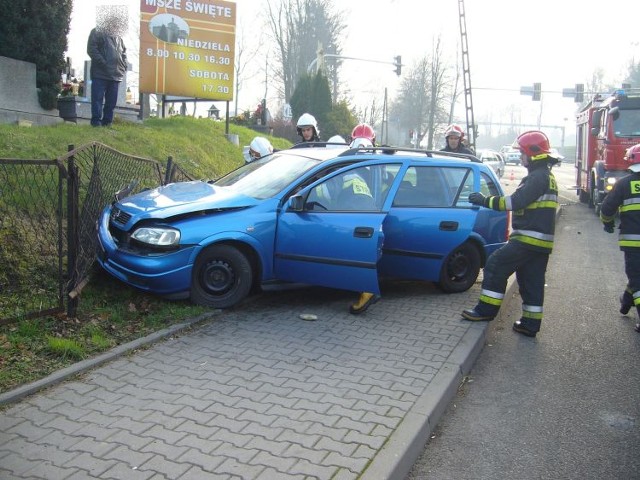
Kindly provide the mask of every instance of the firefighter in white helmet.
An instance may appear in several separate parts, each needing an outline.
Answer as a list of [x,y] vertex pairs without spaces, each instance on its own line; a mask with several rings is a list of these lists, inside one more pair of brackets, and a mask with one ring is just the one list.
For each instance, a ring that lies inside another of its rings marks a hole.
[[[604,230],[609,233],[614,233],[616,213],[619,213],[620,220],[618,241],[620,249],[624,252],[625,271],[628,279],[627,287],[620,298],[620,313],[627,314],[634,305],[640,318],[640,143],[629,148],[626,153],[625,159],[628,163],[630,174],[616,181],[612,190],[606,196],[601,207],[600,218],[604,225]],[[640,322],[635,325],[635,330],[640,333]]]
[[249,163],[262,157],[273,153],[273,147],[269,140],[260,136],[258,136],[253,139],[248,148],[244,153],[245,162]]
[[303,113],[299,118],[297,122],[297,132],[301,139],[300,143],[307,142],[315,142],[320,141],[320,133],[318,127],[317,122],[314,116],[308,113]]
[[473,155],[472,151],[464,145],[463,141],[464,137],[464,133],[461,127],[457,125],[453,124],[448,126],[445,132],[445,136],[446,146],[440,151],[449,152],[467,154]]

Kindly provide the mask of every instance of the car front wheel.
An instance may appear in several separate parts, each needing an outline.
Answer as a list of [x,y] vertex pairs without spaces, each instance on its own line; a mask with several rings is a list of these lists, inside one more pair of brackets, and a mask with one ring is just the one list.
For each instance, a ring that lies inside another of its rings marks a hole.
[[441,268],[439,286],[445,293],[457,293],[466,291],[474,284],[479,274],[481,262],[481,257],[477,247],[467,242],[454,249],[446,258]]
[[246,256],[235,247],[228,245],[214,245],[204,250],[198,257],[194,265],[191,290],[191,300],[196,304],[219,308],[226,308],[234,306],[245,298],[250,291],[253,279],[253,274],[250,263]]

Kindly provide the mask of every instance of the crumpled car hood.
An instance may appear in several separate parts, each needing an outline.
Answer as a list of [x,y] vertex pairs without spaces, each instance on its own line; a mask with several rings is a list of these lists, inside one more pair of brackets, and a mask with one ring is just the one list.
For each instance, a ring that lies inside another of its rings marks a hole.
[[218,187],[201,181],[175,183],[142,192],[119,201],[118,207],[139,220],[146,218],[166,218],[198,211],[217,209],[232,209],[253,206],[260,202],[254,198],[236,193],[228,187]]

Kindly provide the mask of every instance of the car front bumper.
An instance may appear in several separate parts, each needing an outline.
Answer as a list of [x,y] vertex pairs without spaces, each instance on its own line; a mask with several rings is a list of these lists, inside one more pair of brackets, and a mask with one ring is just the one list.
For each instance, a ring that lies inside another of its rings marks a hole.
[[109,273],[120,280],[130,285],[152,293],[175,298],[188,298],[191,284],[192,266],[191,260],[194,247],[186,247],[179,250],[158,253],[151,255],[142,255],[119,248],[109,231],[109,216],[110,208],[106,208],[102,213],[97,226],[98,243],[96,257],[99,264]]

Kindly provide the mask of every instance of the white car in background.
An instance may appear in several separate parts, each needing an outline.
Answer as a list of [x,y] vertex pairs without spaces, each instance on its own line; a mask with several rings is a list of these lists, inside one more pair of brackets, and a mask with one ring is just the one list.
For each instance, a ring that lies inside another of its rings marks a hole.
[[480,149],[476,154],[477,158],[481,159],[481,162],[487,164],[494,172],[499,179],[503,177],[505,170],[505,160],[502,154],[494,150],[488,149]]

